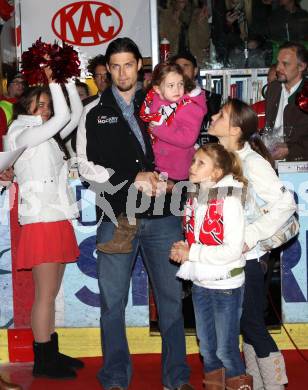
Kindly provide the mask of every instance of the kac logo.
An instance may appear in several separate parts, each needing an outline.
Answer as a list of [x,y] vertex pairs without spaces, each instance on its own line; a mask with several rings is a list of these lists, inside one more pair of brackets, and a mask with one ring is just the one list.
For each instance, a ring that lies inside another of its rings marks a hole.
[[119,34],[123,26],[123,20],[121,15],[117,9],[107,4],[96,1],[81,1],[79,2],[71,3],[62,8],[53,16],[52,23],[52,28],[55,34],[62,40],[68,43],[79,46],[92,46],[101,44],[109,41]]

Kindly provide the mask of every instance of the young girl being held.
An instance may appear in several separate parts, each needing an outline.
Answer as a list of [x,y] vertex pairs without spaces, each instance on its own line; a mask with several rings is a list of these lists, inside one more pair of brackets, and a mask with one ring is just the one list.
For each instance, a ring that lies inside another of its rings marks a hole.
[[196,321],[197,336],[200,343],[200,352],[204,360],[204,382],[206,389],[216,385],[215,389],[239,389],[241,385],[246,389],[252,389],[252,379],[249,375],[245,375],[245,368],[240,355],[239,345],[240,323],[245,278],[244,273],[245,259],[242,253],[244,241],[244,214],[241,199],[244,186],[246,182],[243,176],[240,163],[234,154],[230,153],[220,144],[206,144],[195,152],[189,172],[189,180],[197,186],[197,190],[188,200],[185,208],[184,221],[186,242],[181,241],[174,244],[171,250],[171,259],[182,264],[177,276],[193,281],[192,295]]
[[65,378],[72,378],[76,376],[75,369],[84,366],[81,361],[59,353],[58,348],[58,337],[55,331],[55,300],[61,285],[66,263],[75,261],[79,254],[79,250],[70,220],[78,217],[78,210],[69,188],[67,178],[68,171],[66,161],[67,157],[63,153],[59,138],[65,138],[77,125],[82,112],[82,105],[74,83],[66,84],[71,108],[70,112],[60,85],[52,81],[52,71],[48,68],[44,68],[50,87],[32,87],[22,96],[16,108],[15,119],[9,128],[7,136],[7,148],[11,151],[24,146],[27,148],[14,165],[14,169],[19,188],[18,214],[21,230],[17,256],[17,269],[32,269],[35,291],[35,297],[32,309],[31,324],[34,337],[34,361],[33,376],[45,376],[56,379]]
[[153,143],[153,148],[155,159],[156,171],[166,174],[170,179],[179,180],[184,180],[188,178],[188,172],[191,160],[194,153],[194,146],[200,131],[203,118],[207,111],[205,96],[204,92],[198,87],[184,76],[182,69],[177,64],[161,63],[156,66],[153,72],[152,83],[153,87],[148,93],[140,111],[140,116],[142,120],[150,123],[149,128]]
[[[246,223],[245,228],[244,251],[246,255],[245,278],[245,291],[243,305],[243,312],[241,320],[241,330],[244,342],[243,349],[246,365],[246,371],[253,376],[254,389],[278,390],[283,389],[287,381],[284,359],[276,344],[267,329],[264,319],[264,265],[268,258],[268,254],[261,250],[259,242],[267,239],[277,232],[296,210],[296,206],[292,195],[284,186],[277,176],[271,164],[271,159],[264,145],[257,134],[258,120],[253,110],[245,103],[236,99],[231,99],[221,108],[220,112],[212,117],[212,123],[208,130],[209,134],[218,137],[220,143],[229,151],[236,152],[242,163],[245,176],[248,181],[248,194],[245,206],[245,215]],[[266,207],[267,213],[259,213],[260,206]]]

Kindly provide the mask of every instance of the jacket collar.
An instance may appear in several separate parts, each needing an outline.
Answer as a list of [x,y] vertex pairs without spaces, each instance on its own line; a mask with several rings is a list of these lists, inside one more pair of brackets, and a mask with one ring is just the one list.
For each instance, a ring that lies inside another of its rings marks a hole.
[[242,149],[238,150],[237,151],[238,154],[241,160],[245,159],[247,155],[251,153],[253,151],[249,143],[247,142],[246,141]]
[[239,188],[243,187],[243,183],[242,183],[235,179],[234,178],[232,174],[229,174],[225,176],[214,185],[213,188],[227,187],[230,186],[235,187],[239,187]]
[[301,82],[298,87],[292,94],[288,99],[288,103],[293,103],[291,104],[295,103],[295,99],[297,94],[303,87],[304,83],[304,79],[302,79]]
[[[305,80],[306,79],[302,79],[301,82],[296,90],[290,95],[288,99],[288,103],[290,103],[294,104],[297,93],[302,90]],[[274,87],[275,84],[275,88],[277,99],[279,96],[279,99],[280,99],[282,91],[282,86],[280,82],[276,80],[272,82]],[[279,100],[278,101],[279,104]],[[278,108],[277,109],[278,111]]]
[[[100,99],[99,103],[103,102],[104,106],[109,106],[113,108],[122,114],[120,109],[113,94],[112,89],[113,88],[109,87],[108,88],[104,90],[100,97]],[[145,91],[141,90],[137,90],[135,94],[134,100],[135,112],[139,109],[145,97]]]

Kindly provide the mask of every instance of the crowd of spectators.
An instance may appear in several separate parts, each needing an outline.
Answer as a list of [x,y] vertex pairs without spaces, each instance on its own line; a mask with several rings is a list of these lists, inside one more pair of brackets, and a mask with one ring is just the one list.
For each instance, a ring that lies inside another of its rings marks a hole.
[[301,5],[301,0],[169,0],[159,0],[159,32],[160,38],[167,38],[170,42],[171,54],[189,50],[196,56],[199,65],[213,65],[213,61],[221,64],[225,67],[241,68],[246,67],[267,67],[275,60],[277,49],[283,42],[288,41],[308,42],[308,13]]

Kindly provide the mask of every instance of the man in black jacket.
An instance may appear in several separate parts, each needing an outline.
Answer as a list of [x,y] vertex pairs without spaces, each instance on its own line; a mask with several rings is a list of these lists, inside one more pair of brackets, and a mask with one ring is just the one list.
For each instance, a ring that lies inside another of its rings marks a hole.
[[[150,139],[138,114],[145,93],[136,90],[138,73],[142,65],[142,59],[138,48],[135,43],[128,38],[118,38],[110,43],[106,52],[107,68],[112,80],[112,85],[103,92],[99,103],[87,112],[85,120],[85,132],[80,129],[81,134],[86,134],[86,155],[93,172],[98,172],[100,184],[92,182],[92,188],[96,188],[97,206],[97,216],[100,221],[97,232],[98,254],[98,276],[101,299],[102,346],[104,355],[104,364],[98,375],[100,381],[106,390],[127,389],[130,383],[132,370],[125,330],[125,309],[128,297],[131,274],[137,252],[140,248],[151,281],[159,316],[159,325],[162,338],[162,360],[163,384],[166,389],[191,390],[192,386],[188,384],[190,371],[186,363],[186,356],[181,297],[181,284],[176,278],[177,267],[169,261],[169,254],[172,244],[182,238],[181,223],[180,218],[171,214],[167,202],[162,202],[162,187],[164,183],[159,180],[159,175],[154,171],[153,156]],[[120,237],[125,238],[122,228],[131,233],[131,227],[124,219],[136,217],[137,223],[130,249],[122,250]],[[118,227],[115,226],[113,217],[117,217]],[[108,182],[103,183],[104,172]]]

